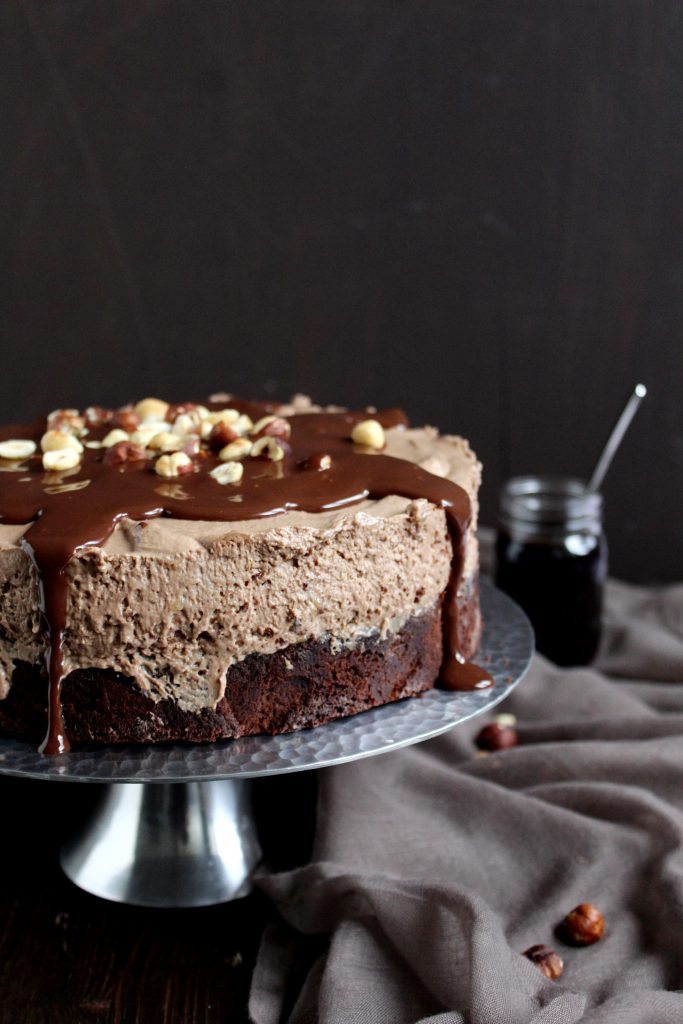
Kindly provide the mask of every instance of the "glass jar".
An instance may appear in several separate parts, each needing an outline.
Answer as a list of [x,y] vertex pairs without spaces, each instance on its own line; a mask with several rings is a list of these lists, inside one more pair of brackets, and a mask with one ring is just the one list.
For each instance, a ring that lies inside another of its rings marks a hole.
[[510,479],[501,490],[496,555],[496,584],[525,610],[535,630],[537,649],[557,664],[566,666],[588,664],[595,655],[600,640],[603,590],[607,572],[607,547],[602,525],[602,495],[587,491],[585,482],[568,477],[524,476]]

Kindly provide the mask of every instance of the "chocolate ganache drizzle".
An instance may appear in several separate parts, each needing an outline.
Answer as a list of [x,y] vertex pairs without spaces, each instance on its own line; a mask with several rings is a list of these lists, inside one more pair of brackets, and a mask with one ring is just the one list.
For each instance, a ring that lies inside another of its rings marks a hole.
[[[487,672],[465,661],[459,651],[457,592],[463,566],[464,539],[471,515],[469,496],[458,484],[429,473],[413,463],[361,447],[350,440],[353,427],[369,415],[365,412],[311,412],[287,416],[292,435],[281,445],[285,453],[279,462],[256,457],[243,460],[243,477],[238,483],[222,487],[209,473],[220,462],[216,453],[205,447],[193,455],[191,471],[174,481],[162,479],[155,471],[152,454],[116,465],[106,458],[107,449],[85,447],[78,466],[65,471],[45,471],[41,461],[40,440],[45,431],[45,421],[0,427],[0,441],[16,437],[35,441],[38,453],[18,463],[3,462],[0,480],[0,523],[31,524],[21,543],[36,565],[48,640],[45,660],[49,684],[47,733],[40,750],[49,756],[70,750],[60,705],[68,595],[66,567],[73,555],[104,544],[121,518],[139,521],[160,516],[203,521],[236,521],[280,515],[293,510],[315,513],[353,505],[364,500],[397,495],[411,500],[426,499],[445,511],[453,549],[451,572],[443,603],[444,656],[440,684],[447,689],[471,689],[492,685]],[[255,419],[278,411],[278,406],[232,399],[228,402],[208,403],[210,409],[230,408]],[[385,428],[409,426],[405,414],[397,408],[371,414]],[[111,428],[111,422],[89,423],[86,442],[100,442]]]

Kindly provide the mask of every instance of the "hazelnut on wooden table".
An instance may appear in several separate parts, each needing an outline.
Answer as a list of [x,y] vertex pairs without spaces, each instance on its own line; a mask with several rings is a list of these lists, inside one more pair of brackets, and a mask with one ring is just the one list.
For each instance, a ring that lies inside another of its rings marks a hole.
[[579,946],[589,945],[598,941],[603,937],[605,926],[604,917],[597,907],[589,903],[582,903],[569,912],[563,920],[559,929],[562,936],[568,943]]
[[551,980],[555,980],[560,977],[563,972],[564,966],[562,958],[549,946],[542,944],[537,944],[527,949],[523,955],[532,961],[545,976]]

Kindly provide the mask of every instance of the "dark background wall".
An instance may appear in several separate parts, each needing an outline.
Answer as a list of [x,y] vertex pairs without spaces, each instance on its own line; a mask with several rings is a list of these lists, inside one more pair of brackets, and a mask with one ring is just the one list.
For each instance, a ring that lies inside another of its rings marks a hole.
[[175,399],[223,388],[251,396],[308,391],[322,401],[403,405],[414,417],[469,436],[485,464],[484,519],[493,522],[496,488],[511,473],[550,470],[586,476],[632,384],[643,379],[651,391],[605,486],[613,570],[632,579],[683,578],[683,231],[683,6],[679,0],[346,0],[342,3],[289,0],[5,0],[0,7],[0,108],[2,135],[0,223],[3,420],[63,405],[120,402],[149,393]]

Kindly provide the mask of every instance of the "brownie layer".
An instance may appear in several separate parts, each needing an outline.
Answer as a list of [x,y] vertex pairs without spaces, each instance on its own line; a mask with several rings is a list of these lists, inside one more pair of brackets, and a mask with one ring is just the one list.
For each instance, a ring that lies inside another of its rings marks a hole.
[[[152,700],[143,694],[131,679],[107,669],[74,670],[63,682],[62,707],[70,741],[115,743],[175,741],[211,741],[260,733],[278,734],[314,726],[422,692],[433,686],[440,670],[443,646],[440,605],[409,619],[399,631],[384,638],[363,638],[354,645],[340,650],[334,641],[318,639],[292,645],[269,655],[250,655],[227,670],[225,692],[215,708],[204,708],[197,712],[183,711],[173,699]],[[8,698],[0,702],[0,731],[38,741],[45,731],[47,684],[39,669],[22,662],[16,666]],[[471,641],[475,642],[478,623],[473,623]]]

